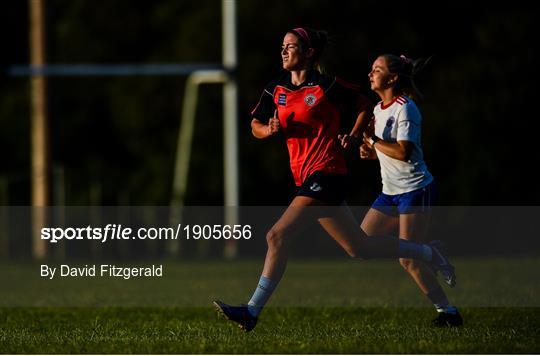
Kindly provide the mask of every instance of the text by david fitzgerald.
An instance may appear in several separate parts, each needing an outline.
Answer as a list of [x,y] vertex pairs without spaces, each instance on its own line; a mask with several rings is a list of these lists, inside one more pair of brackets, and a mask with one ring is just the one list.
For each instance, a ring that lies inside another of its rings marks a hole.
[[153,265],[145,267],[119,267],[110,264],[92,265],[86,265],[82,267],[76,267],[64,264],[63,264],[58,267],[52,267],[48,265],[41,265],[40,270],[40,277],[45,278],[52,279],[56,277],[113,277],[126,279],[130,279],[134,277],[162,277],[163,273],[163,265]]

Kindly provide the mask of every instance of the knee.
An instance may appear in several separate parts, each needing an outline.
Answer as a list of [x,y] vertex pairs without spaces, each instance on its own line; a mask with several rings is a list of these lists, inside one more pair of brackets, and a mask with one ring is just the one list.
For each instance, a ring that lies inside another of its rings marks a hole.
[[284,234],[280,231],[276,229],[272,229],[267,232],[266,238],[267,244],[269,249],[278,250],[282,248],[284,244]]
[[404,258],[400,258],[399,261],[401,265],[407,272],[412,273],[418,271],[419,267],[419,262],[413,259]]

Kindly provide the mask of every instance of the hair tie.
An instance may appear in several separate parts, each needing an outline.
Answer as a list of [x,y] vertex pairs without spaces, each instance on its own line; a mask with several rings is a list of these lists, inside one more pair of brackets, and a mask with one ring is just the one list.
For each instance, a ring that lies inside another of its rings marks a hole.
[[401,56],[400,54],[400,57],[405,63],[409,64],[411,63],[411,59],[407,58],[406,56],[402,54]]

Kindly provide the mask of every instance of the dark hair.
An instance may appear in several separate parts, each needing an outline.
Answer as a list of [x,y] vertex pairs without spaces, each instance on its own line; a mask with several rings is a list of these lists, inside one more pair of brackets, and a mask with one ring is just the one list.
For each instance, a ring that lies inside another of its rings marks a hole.
[[424,68],[431,59],[431,56],[424,60],[423,58],[415,59],[408,58],[403,55],[399,56],[391,54],[384,54],[379,57],[383,57],[386,61],[387,66],[390,73],[399,75],[395,85],[395,89],[400,92],[415,99],[422,99],[423,95],[416,86],[415,79],[416,75]]
[[318,62],[324,52],[325,49],[328,42],[328,32],[321,30],[317,30],[307,27],[299,27],[287,31],[297,36],[299,41],[300,46],[303,51],[305,51],[310,48],[313,48],[315,52],[313,58],[314,63]]

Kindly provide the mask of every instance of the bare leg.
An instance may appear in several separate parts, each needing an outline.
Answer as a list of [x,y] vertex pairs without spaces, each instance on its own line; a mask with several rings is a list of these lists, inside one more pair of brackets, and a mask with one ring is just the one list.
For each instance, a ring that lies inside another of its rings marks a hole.
[[286,268],[288,255],[288,251],[291,240],[311,222],[316,222],[316,215],[313,215],[313,209],[308,207],[320,205],[320,202],[312,198],[301,196],[297,196],[280,218],[267,233],[267,241],[268,247],[262,274],[258,284],[247,306],[232,306],[217,300],[213,303],[217,310],[224,315],[230,320],[236,323],[245,331],[250,331],[256,326],[259,315],[273,293]]
[[[401,214],[399,218],[399,224],[400,238],[417,242],[424,242],[426,238],[429,225],[430,217],[430,213],[415,213],[413,214]],[[440,287],[436,277],[423,262],[417,260],[400,258],[400,263],[413,279],[422,291],[426,294]]]
[[321,225],[338,244],[353,258],[393,258],[397,257],[398,251],[398,239],[389,237],[382,237],[375,239],[369,238],[360,228],[357,221],[347,205],[340,205],[342,206],[332,208],[332,215],[317,219]]
[[[418,242],[424,242],[426,238],[430,217],[429,213],[407,214],[402,214],[398,217],[387,215],[375,209],[370,209],[364,218],[361,226],[365,233],[371,236],[394,235],[399,231],[399,237],[408,240]],[[436,278],[428,268],[420,261],[411,259],[399,258],[400,263],[413,279],[424,294],[427,294],[436,289],[440,290],[440,286]]]
[[399,218],[396,216],[387,215],[383,213],[376,209],[370,208],[366,214],[363,220],[361,225],[361,229],[369,236],[398,236],[399,232]]
[[269,231],[266,237],[268,247],[263,269],[262,276],[271,279],[276,282],[280,280],[286,268],[288,256],[288,250],[291,240],[303,230],[310,221],[315,221],[315,217],[312,210],[307,207],[320,205],[320,202],[312,198],[303,196],[296,196],[285,212]]

